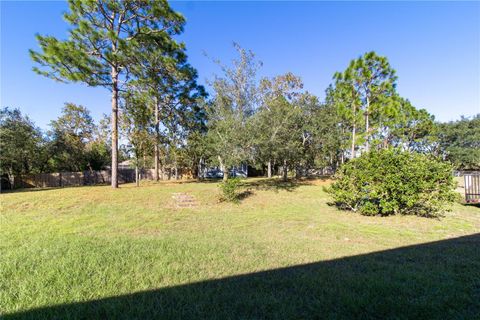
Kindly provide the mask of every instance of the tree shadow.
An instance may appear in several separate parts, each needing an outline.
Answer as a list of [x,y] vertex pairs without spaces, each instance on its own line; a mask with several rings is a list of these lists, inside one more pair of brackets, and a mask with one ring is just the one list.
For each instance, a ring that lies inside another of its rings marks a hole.
[[5,315],[5,319],[308,319],[387,319],[477,319],[480,314],[480,233],[469,236],[361,255],[217,279],[90,301],[51,306]]
[[267,178],[269,179],[264,179],[246,180],[242,185],[248,189],[261,190],[272,190],[276,192],[281,191],[289,191],[289,192],[293,191],[299,187],[303,185],[311,185],[310,181],[306,179],[289,179],[286,181],[276,178]]
[[241,201],[253,195],[255,193],[252,190],[248,189],[246,190],[245,190],[241,192],[237,195],[237,200]]
[[2,190],[1,192],[2,194],[21,193],[26,193],[44,191],[50,191],[63,189],[78,188],[102,187],[109,186],[108,184],[98,184],[94,185],[81,185],[58,187],[40,187],[22,188],[7,190]]
[[32,192],[45,191],[61,189],[64,189],[64,187],[43,187],[35,188],[31,187],[33,188],[28,188],[8,189],[3,189],[1,190],[1,194],[21,193]]
[[[91,188],[110,187],[110,184],[107,183],[103,184],[98,183],[100,184],[84,185],[73,185],[58,187],[40,187],[22,188],[7,190],[2,190],[0,194],[22,193],[26,193],[44,191],[51,191],[63,189],[80,188]],[[130,183],[119,183],[118,188],[126,188],[135,187],[134,183],[128,182]],[[142,185],[139,187],[143,187],[146,185]]]
[[[99,184],[75,185],[71,185],[59,187],[34,187],[10,189],[2,189],[0,194],[17,193],[44,191],[72,188],[98,187],[105,187],[111,185],[108,183],[97,183]],[[158,182],[151,180],[141,180],[141,184],[140,187],[145,187],[158,185],[163,184],[167,185],[170,184],[176,184],[181,185],[181,184],[204,183],[217,183],[222,180],[197,180],[193,179],[187,180],[159,180]],[[126,187],[134,186],[135,182],[130,182],[126,183],[119,183],[119,188]],[[147,181],[147,184],[144,182]]]

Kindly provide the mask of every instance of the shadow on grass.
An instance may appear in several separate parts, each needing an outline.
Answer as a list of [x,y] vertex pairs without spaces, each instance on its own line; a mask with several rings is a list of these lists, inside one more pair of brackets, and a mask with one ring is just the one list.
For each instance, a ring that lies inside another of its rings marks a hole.
[[[1,194],[6,193],[4,194],[15,193],[23,193],[43,191],[50,191],[66,189],[79,188],[90,188],[111,187],[110,183],[97,183],[99,184],[76,185],[70,185],[59,187],[37,187],[19,188],[11,190],[12,189],[1,190]],[[137,188],[135,185],[135,182],[130,182],[126,183],[119,183],[118,188],[129,188],[133,187]],[[142,183],[138,188],[144,187],[159,184],[153,181],[146,185]],[[174,182],[180,184],[180,182]],[[185,181],[181,183],[186,183]]]
[[6,315],[4,319],[196,319],[310,319],[314,318],[351,319],[357,318],[368,319],[478,319],[480,312],[480,233],[469,236],[338,259],[206,281],[84,302],[45,307]]
[[[44,191],[57,190],[61,189],[76,188],[106,187],[111,185],[108,183],[97,183],[99,184],[81,185],[70,185],[59,187],[32,187],[12,189],[2,189],[0,194],[17,193]],[[158,182],[151,180],[141,180],[139,188],[144,187],[160,185],[178,184],[179,185],[183,184],[200,183],[217,183],[222,180],[197,180],[193,179],[185,180],[159,180]],[[119,183],[119,188],[125,188],[136,187],[134,182],[130,182],[126,183]]]
[[[292,191],[302,185],[310,185],[309,181],[318,180],[326,181],[331,177],[317,177],[309,179],[305,178],[301,179],[290,179],[285,182],[277,178],[246,178],[244,184],[248,188],[253,188],[259,190],[273,190],[277,191],[282,190]],[[169,180],[159,180],[158,182],[150,180],[141,180],[140,188],[144,187],[160,185],[204,184],[217,184],[222,182],[222,178],[209,178],[205,179],[181,179],[177,180],[173,179]],[[110,186],[110,183],[98,183],[100,184],[82,185],[73,185],[58,187],[34,187],[11,189],[2,189],[0,194],[46,191],[70,188],[101,187]],[[119,183],[119,188],[131,187],[135,187],[135,182],[130,182],[126,183]]]
[[[1,194],[24,193],[29,192],[45,191],[52,190],[64,189],[64,187],[41,187],[35,188],[31,187],[33,188],[28,188],[8,189],[3,189],[1,190]],[[79,186],[74,186],[77,187],[81,187]]]
[[480,208],[480,202],[476,202],[478,203],[463,203],[464,206],[469,207],[473,207]]
[[286,191],[292,191],[300,186],[305,185],[310,185],[309,180],[303,179],[290,179],[286,181],[276,178],[272,178],[268,179],[263,179],[247,180],[242,184],[245,188],[249,189],[260,190],[272,190],[276,192],[283,190]]
[[241,201],[253,195],[255,193],[251,190],[247,190],[249,189],[245,190],[239,193],[237,197],[238,200]]
[[[85,188],[100,187],[111,186],[108,184],[96,184],[94,185],[77,185],[58,187],[35,187],[21,188],[10,190],[11,189],[1,191],[1,194],[22,193],[34,192],[43,191],[49,191],[65,189],[76,188]],[[120,188],[123,185],[125,184],[120,184]]]

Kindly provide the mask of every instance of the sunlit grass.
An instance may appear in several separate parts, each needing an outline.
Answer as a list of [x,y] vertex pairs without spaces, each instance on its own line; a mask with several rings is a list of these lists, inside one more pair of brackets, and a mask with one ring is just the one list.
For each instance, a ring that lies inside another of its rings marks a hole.
[[[343,212],[327,205],[328,197],[322,190],[325,181],[307,181],[297,185],[279,185],[256,180],[248,180],[252,193],[238,205],[218,201],[217,183],[145,183],[139,189],[132,185],[122,185],[118,191],[104,186],[25,191],[0,195],[1,204],[0,263],[0,311],[7,314],[34,308],[96,299],[241,274],[333,259],[472,234],[480,232],[480,209],[457,204],[453,211],[440,219],[430,219],[411,216],[379,217],[366,217],[350,212]],[[197,199],[198,207],[177,209],[172,197],[175,192],[189,193]]]

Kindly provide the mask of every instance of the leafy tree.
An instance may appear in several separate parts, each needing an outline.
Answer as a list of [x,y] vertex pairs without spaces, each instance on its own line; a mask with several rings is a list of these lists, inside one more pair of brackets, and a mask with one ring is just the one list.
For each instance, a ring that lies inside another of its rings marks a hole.
[[107,114],[103,114],[99,121],[97,127],[96,125],[95,135],[97,140],[101,141],[107,145],[110,140],[111,142],[111,135],[110,120],[108,115]]
[[[111,162],[110,154],[111,155],[110,145],[109,141],[111,141],[110,136],[110,125],[109,127],[110,120],[107,115],[103,114],[103,115],[94,129],[93,139],[87,144],[86,149],[86,157],[89,169],[94,170],[101,170]],[[125,157],[119,148],[119,161],[123,161]]]
[[50,124],[53,130],[62,133],[67,134],[84,143],[92,139],[94,133],[95,127],[94,122],[92,118],[88,109],[80,105],[76,105],[72,103],[66,103],[62,109],[62,114],[57,120],[51,121]]
[[201,165],[205,163],[207,159],[211,159],[211,152],[209,142],[206,131],[198,130],[193,130],[188,133],[186,138],[186,142],[183,150],[184,154],[183,159],[183,163],[186,167],[191,169],[194,179],[199,177]]
[[203,99],[206,95],[204,88],[196,84],[196,71],[190,68],[186,68],[184,75],[184,79],[177,85],[175,90],[171,90],[175,85],[170,86],[171,89],[166,98],[166,107],[168,112],[164,112],[164,117],[162,124],[166,131],[166,139],[175,171],[175,178],[178,179],[178,165],[184,165],[196,167],[193,163],[198,159],[191,159],[187,161],[185,153],[189,137],[194,132],[198,130],[205,131],[205,111],[202,106]]
[[92,163],[89,163],[87,155],[87,146],[93,141],[95,125],[90,113],[85,107],[76,105],[72,103],[66,103],[62,110],[62,114],[57,120],[51,121],[50,125],[52,129],[50,133],[51,141],[51,148],[53,167],[54,171],[81,171],[87,169],[93,170]]
[[376,120],[378,129],[373,136],[376,144],[384,148],[391,146],[397,147],[412,151],[430,153],[434,153],[437,146],[436,135],[437,127],[434,121],[434,117],[424,109],[417,109],[407,100],[396,95],[387,99],[387,101],[377,115]]
[[[107,166],[110,161],[110,152],[109,145],[104,143],[104,141],[96,138],[85,145],[85,158],[87,165],[87,170],[100,170],[106,166]],[[119,159],[123,159],[122,158],[119,154]]]
[[[272,175],[272,165],[276,162],[278,163],[291,160],[292,152],[287,152],[293,145],[298,152],[298,144],[301,140],[301,134],[298,130],[300,112],[293,103],[294,99],[300,95],[299,91],[303,86],[300,78],[288,72],[287,74],[275,77],[271,79],[263,78],[260,84],[261,100],[260,105],[251,122],[251,127],[248,133],[253,137],[254,143],[254,151],[256,161],[267,165],[267,175],[270,179]],[[293,129],[296,128],[296,132],[291,132],[284,135],[284,131]],[[285,157],[290,154],[287,160]]]
[[104,117],[97,126],[92,118],[88,109],[82,106],[71,103],[66,103],[62,110],[61,116],[50,123],[51,129],[49,133],[50,171],[68,171],[99,170],[108,164],[109,159],[108,134],[108,118]]
[[300,107],[297,103],[290,103],[284,99],[280,98],[271,107],[275,110],[272,116],[272,119],[283,119],[283,124],[276,134],[280,143],[274,153],[276,159],[282,159],[282,167],[283,171],[282,176],[285,182],[287,179],[288,168],[294,168],[302,158],[303,154],[303,149],[307,140],[304,134],[304,121],[302,109]]
[[65,19],[72,27],[69,32],[70,36],[68,40],[63,41],[51,36],[36,36],[41,48],[41,52],[30,51],[32,59],[38,64],[33,69],[40,74],[61,81],[83,82],[90,86],[101,86],[109,88],[112,93],[111,135],[112,139],[112,187],[118,187],[117,171],[118,161],[118,109],[119,91],[128,78],[128,73],[133,64],[134,58],[146,43],[161,43],[165,46],[174,41],[171,37],[182,32],[184,23],[183,17],[171,9],[166,0],[125,1],[115,0],[86,1],[78,0],[69,0],[69,12],[64,15]]
[[224,74],[223,77],[216,77],[212,84],[214,92],[212,103],[207,104],[208,132],[208,137],[212,152],[215,156],[223,172],[223,179],[227,181],[229,167],[240,164],[243,161],[249,160],[251,152],[251,143],[247,131],[247,123],[253,114],[257,106],[258,92],[258,86],[256,80],[256,73],[260,65],[255,59],[252,52],[241,48],[238,44],[233,44],[240,57],[233,61],[233,67],[221,66],[222,70]]
[[166,124],[166,134],[167,150],[169,158],[173,166],[174,170],[174,175],[176,181],[178,178],[178,167],[181,162],[182,154],[182,149],[184,145],[185,133],[182,127],[181,119],[177,113],[173,111],[173,113],[169,115],[169,120]]
[[205,93],[194,100],[191,100],[192,103],[186,103],[182,113],[183,117],[182,119],[183,139],[184,143],[183,148],[183,165],[191,169],[191,171],[194,177],[198,178],[199,170],[201,164],[211,157],[211,149],[209,144],[209,140],[207,136],[207,121]]
[[438,136],[441,152],[446,160],[452,162],[457,169],[466,170],[480,170],[480,113],[471,118],[463,117],[459,120],[439,124]]
[[360,100],[361,104],[359,107],[365,118],[365,150],[369,152],[371,135],[375,128],[372,128],[371,120],[377,113],[385,99],[394,95],[396,84],[395,70],[390,65],[386,57],[379,56],[373,51],[365,54],[357,59],[351,61],[349,67],[342,73],[336,73],[335,78],[340,87],[338,92],[341,96],[346,95],[345,99],[354,111],[351,116],[355,121],[352,123],[356,123],[356,105]]
[[320,167],[330,167],[334,169],[344,162],[344,151],[348,146],[349,136],[347,131],[349,124],[348,120],[345,120],[344,115],[339,111],[337,107],[330,99],[331,95],[327,94],[326,103],[320,104],[315,96],[305,96],[305,99],[302,99],[302,107],[306,121],[305,130],[308,134],[308,141],[306,153],[311,166]]
[[146,156],[150,154],[153,147],[154,142],[150,124],[152,113],[152,109],[150,105],[151,101],[147,95],[137,92],[125,92],[124,102],[121,106],[122,117],[121,126],[122,131],[129,143],[128,146],[129,151],[133,154],[133,158],[136,171],[136,184],[139,185],[139,168],[146,167]]
[[0,175],[7,175],[11,188],[14,188],[15,177],[25,174],[41,171],[44,165],[44,140],[41,132],[27,116],[23,116],[19,109],[2,108],[0,112]]

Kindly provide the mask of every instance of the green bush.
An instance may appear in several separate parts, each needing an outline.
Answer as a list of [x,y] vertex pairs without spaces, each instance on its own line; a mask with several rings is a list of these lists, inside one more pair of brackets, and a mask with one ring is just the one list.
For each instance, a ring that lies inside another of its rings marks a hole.
[[440,216],[443,212],[448,210],[450,205],[457,198],[451,165],[428,155],[403,151],[396,149],[386,149],[378,151],[372,151],[343,165],[335,175],[336,181],[325,190],[332,195],[335,205],[342,209],[357,211],[365,215],[374,215],[411,214],[420,216],[433,217]]
[[238,190],[241,184],[241,182],[240,178],[236,177],[232,178],[230,178],[226,181],[222,181],[219,185],[220,188],[222,192],[221,200],[227,201],[230,202],[238,203],[239,199],[239,195]]

